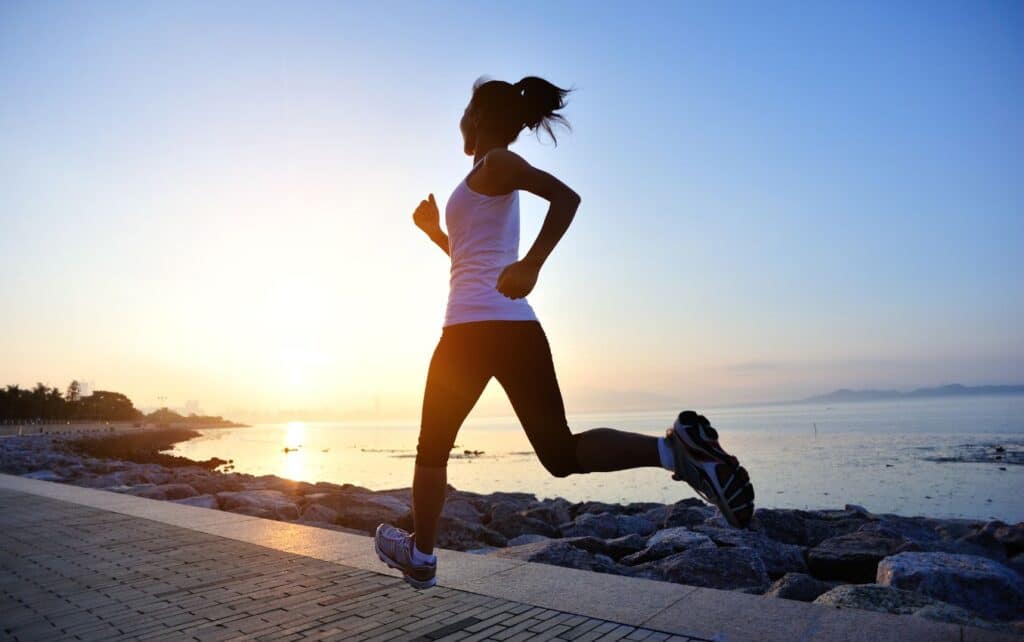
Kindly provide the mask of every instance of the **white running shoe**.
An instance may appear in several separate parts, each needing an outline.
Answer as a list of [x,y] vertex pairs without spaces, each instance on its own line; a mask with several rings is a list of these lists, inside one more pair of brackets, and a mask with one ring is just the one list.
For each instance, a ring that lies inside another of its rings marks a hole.
[[412,556],[413,539],[411,534],[399,528],[386,524],[380,524],[376,530],[374,541],[375,550],[380,560],[390,567],[401,571],[406,582],[416,589],[426,589],[436,585],[436,561],[425,564],[415,564]]

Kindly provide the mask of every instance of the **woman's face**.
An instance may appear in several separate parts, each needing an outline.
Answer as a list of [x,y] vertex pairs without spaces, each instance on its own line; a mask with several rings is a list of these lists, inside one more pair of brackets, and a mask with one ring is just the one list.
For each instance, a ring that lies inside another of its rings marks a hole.
[[471,116],[470,106],[467,106],[460,121],[460,130],[462,134],[464,143],[464,151],[466,155],[473,156],[475,152],[476,138],[476,128],[475,119]]

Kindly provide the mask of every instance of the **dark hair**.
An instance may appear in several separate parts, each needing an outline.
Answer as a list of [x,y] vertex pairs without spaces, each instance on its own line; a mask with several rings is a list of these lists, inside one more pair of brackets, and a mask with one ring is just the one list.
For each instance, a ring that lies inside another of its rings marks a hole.
[[470,110],[479,116],[484,126],[507,139],[507,144],[515,141],[522,129],[527,128],[533,131],[544,130],[557,145],[557,140],[553,130],[553,124],[559,124],[571,129],[567,119],[556,111],[565,107],[565,98],[571,90],[561,88],[539,77],[528,76],[513,84],[504,81],[488,80],[484,77],[477,79],[473,86],[473,93],[470,103]]

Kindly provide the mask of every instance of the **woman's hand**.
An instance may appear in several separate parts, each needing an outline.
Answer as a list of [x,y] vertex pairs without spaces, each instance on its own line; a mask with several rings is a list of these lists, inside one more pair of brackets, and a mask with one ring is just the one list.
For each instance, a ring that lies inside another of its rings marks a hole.
[[413,214],[413,220],[416,225],[431,237],[441,231],[439,218],[439,210],[432,192],[428,197],[429,200],[423,200],[416,209]]
[[518,299],[526,297],[535,287],[539,274],[539,265],[525,261],[519,261],[507,266],[502,272],[498,279],[496,287],[499,292],[510,299]]

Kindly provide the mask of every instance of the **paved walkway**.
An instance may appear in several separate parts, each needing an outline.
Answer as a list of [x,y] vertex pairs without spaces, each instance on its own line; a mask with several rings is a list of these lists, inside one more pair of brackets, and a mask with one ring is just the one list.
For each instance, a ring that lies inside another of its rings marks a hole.
[[0,474],[0,640],[118,640],[143,639],[246,640],[615,640],[714,640],[720,642],[871,642],[887,640],[942,642],[988,642],[1019,637],[911,617],[852,610],[510,560],[439,550],[439,587],[415,592],[376,559],[369,537],[353,534]]
[[416,592],[394,577],[126,515],[7,490],[0,490],[0,637],[16,640],[139,640],[164,638],[206,640],[578,640],[683,640],[694,639],[448,588]]

